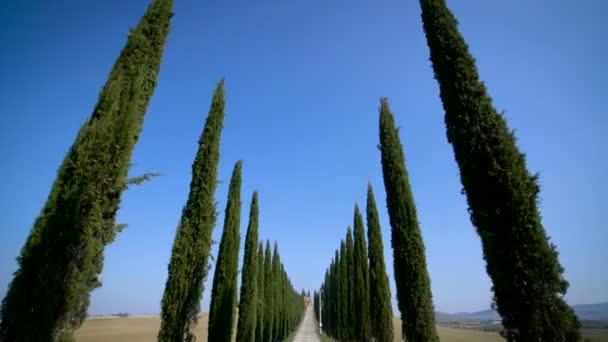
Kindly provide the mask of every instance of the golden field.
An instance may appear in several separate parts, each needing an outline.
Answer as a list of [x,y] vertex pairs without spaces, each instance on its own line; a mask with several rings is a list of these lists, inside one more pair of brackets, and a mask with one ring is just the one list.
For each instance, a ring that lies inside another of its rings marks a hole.
[[[160,321],[159,316],[155,315],[141,316],[130,316],[125,318],[111,317],[95,317],[87,319],[81,328],[76,333],[77,341],[86,342],[139,342],[156,341],[156,336],[160,326]],[[442,342],[505,342],[497,333],[480,331],[471,329],[463,329],[438,326],[438,332]],[[197,340],[202,342],[207,340],[207,326],[208,318],[207,314],[201,314],[195,333]],[[585,330],[585,336],[591,339],[592,342],[608,342],[608,330]],[[403,341],[400,335],[401,323],[399,319],[395,319],[394,322],[396,336],[395,341]]]

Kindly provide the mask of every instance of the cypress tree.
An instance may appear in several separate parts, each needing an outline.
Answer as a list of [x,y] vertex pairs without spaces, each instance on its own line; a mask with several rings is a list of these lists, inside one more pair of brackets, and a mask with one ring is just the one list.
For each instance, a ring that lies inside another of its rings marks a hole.
[[480,80],[475,61],[458,29],[456,19],[443,0],[420,0],[423,25],[428,44],[435,77],[438,81],[445,114],[448,141],[452,144],[456,160],[460,169],[460,176],[467,198],[471,220],[481,238],[486,269],[493,282],[494,301],[505,329],[504,336],[510,341],[580,341],[580,322],[563,299],[569,285],[563,276],[564,268],[559,264],[556,246],[551,243],[542,225],[538,207],[538,175],[528,171],[524,154],[518,149],[514,133],[510,131],[503,116],[493,107],[492,100],[485,86]]
[[264,326],[263,330],[264,334],[264,341],[273,341],[274,319],[274,299],[272,285],[274,282],[272,271],[272,259],[270,247],[270,243],[267,239],[265,248],[264,267],[264,279],[265,283],[264,294],[264,302],[265,306],[264,315]]
[[214,194],[217,182],[217,167],[219,160],[219,148],[224,115],[224,83],[222,79],[217,85],[203,131],[199,140],[199,147],[192,168],[192,179],[190,185],[190,192],[177,229],[168,270],[168,276],[161,305],[161,326],[158,336],[159,341],[173,341],[190,340],[195,337],[190,331],[197,323],[201,297],[204,289],[204,283],[208,270],[208,259],[211,243],[211,234],[216,222],[217,217]]
[[271,286],[272,288],[272,295],[274,299],[273,308],[274,312],[273,317],[273,336],[274,340],[280,340],[280,318],[279,309],[282,305],[279,294],[279,284],[280,262],[280,257],[278,251],[278,245],[275,240],[272,262],[272,277],[273,281]]
[[342,323],[342,315],[345,315],[342,311],[341,301],[344,296],[344,290],[343,285],[341,281],[342,277],[343,277],[341,267],[339,250],[336,250],[334,259],[335,261],[335,296],[333,306],[334,304],[336,314],[335,325],[336,329],[335,335],[337,338],[341,338],[345,329]]
[[339,265],[340,276],[338,280],[340,291],[338,299],[338,311],[340,314],[338,318],[341,329],[339,337],[342,340],[346,340],[349,335],[349,330],[353,328],[349,324],[349,318],[353,312],[349,312],[348,303],[349,299],[348,294],[348,271],[346,251],[346,244],[344,240],[341,239],[339,257]]
[[313,290],[313,307],[316,320],[319,321],[319,293],[315,290]]
[[238,258],[240,239],[240,226],[241,200],[240,196],[242,179],[241,176],[242,162],[238,161],[235,166],[232,175],[230,183],[227,203],[225,211],[224,227],[220,243],[217,261],[213,281],[210,308],[209,312],[208,335],[208,341],[230,341],[232,335],[235,313],[237,290]]
[[368,184],[367,195],[367,206],[366,211],[367,215],[368,235],[369,274],[370,296],[370,310],[372,333],[371,335],[379,342],[392,342],[394,337],[393,334],[393,316],[391,304],[391,297],[384,259],[384,250],[378,213],[372,187],[371,184]]
[[286,275],[284,269],[284,265],[282,264],[280,265],[279,286],[279,296],[281,299],[281,306],[279,307],[280,319],[279,332],[280,340],[284,340],[286,336],[287,331],[286,322],[286,308],[287,304],[286,291],[287,286],[286,285]]
[[438,341],[436,330],[430,283],[426,264],[425,249],[418,223],[415,205],[410,186],[402,147],[397,129],[386,98],[382,98],[380,110],[380,141],[383,175],[386,192],[386,198],[392,233],[392,244],[394,259],[394,271],[397,293],[398,305],[401,313],[403,338],[409,341]]
[[327,319],[327,293],[328,291],[327,286],[329,283],[329,269],[325,269],[325,277],[322,285],[321,286],[321,304],[320,302],[321,310],[321,327],[323,331],[327,334],[329,334]]
[[91,291],[101,285],[98,275],[102,271],[104,248],[125,225],[116,225],[115,220],[123,190],[131,183],[138,183],[146,179],[148,175],[130,180],[126,179],[132,151],[138,139],[146,110],[156,84],[165,42],[168,34],[173,0],[153,0],[136,29],[131,30],[127,43],[114,65],[90,117],[81,127],[59,170],[46,202],[34,225],[17,261],[18,267],[0,309],[0,341],[46,341],[71,338],[73,330],[80,326],[86,317]]
[[355,205],[354,224],[354,253],[353,257],[354,267],[354,300],[357,310],[353,312],[355,317],[355,336],[358,341],[369,341],[371,332],[371,325],[369,313],[370,304],[369,300],[369,276],[368,259],[365,234],[363,220],[358,205]]
[[256,247],[258,243],[258,193],[254,190],[250,209],[249,224],[246,236],[243,263],[238,322],[237,327],[236,341],[255,341],[257,298],[257,259]]
[[347,290],[346,294],[347,298],[347,305],[348,313],[347,318],[348,328],[345,333],[348,340],[355,340],[355,316],[354,312],[359,309],[354,301],[354,271],[355,273],[354,264],[354,246],[351,226],[347,226],[346,249],[346,259],[347,269],[346,278]]
[[260,241],[258,248],[258,255],[257,259],[258,263],[257,286],[257,303],[256,326],[256,342],[264,342],[264,314],[265,306],[264,308],[265,284],[265,272],[264,263],[265,259],[263,242]]
[[328,291],[328,298],[327,305],[329,309],[328,316],[328,329],[332,337],[337,337],[336,325],[337,317],[338,313],[336,307],[336,301],[337,293],[336,284],[337,286],[336,277],[336,264],[334,259],[331,260],[329,271],[329,280]]

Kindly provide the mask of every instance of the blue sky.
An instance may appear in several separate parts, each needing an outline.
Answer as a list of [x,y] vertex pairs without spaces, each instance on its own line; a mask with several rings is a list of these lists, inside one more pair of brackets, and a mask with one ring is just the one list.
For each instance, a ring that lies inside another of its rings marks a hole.
[[[489,307],[491,285],[484,268],[479,239],[469,220],[452,149],[446,140],[443,114],[420,21],[417,0],[342,1],[238,1],[176,0],[173,20],[157,87],[146,117],[143,133],[133,155],[133,174],[154,171],[167,174],[125,193],[117,221],[130,225],[107,250],[102,287],[93,293],[90,313],[158,313],[176,226],[189,189],[190,169],[216,80],[226,78],[227,112],[221,146],[220,181],[216,194],[221,214],[213,236],[220,240],[229,175],[236,160],[243,159],[243,207],[241,231],[244,238],[251,193],[257,188],[260,198],[260,237],[277,241],[287,270],[296,288],[317,289],[348,224],[352,224],[355,201],[364,206],[367,181],[373,184],[380,210],[386,260],[394,294],[390,236],[378,148],[378,98],[388,96],[400,130],[425,244],[436,309],[447,312],[480,310]],[[600,213],[608,211],[604,196],[608,191],[608,135],[606,84],[608,49],[603,42],[607,33],[604,18],[608,5],[603,1],[451,1],[452,8],[498,109],[504,109],[532,171],[541,171],[542,213],[546,229],[557,246],[571,286],[566,299],[572,304],[608,301],[608,228]],[[114,61],[124,44],[129,27],[136,25],[149,1],[24,0],[5,4],[0,8],[0,42],[0,152],[3,162],[0,172],[0,297],[4,295],[16,266],[15,259],[49,191],[59,165],[83,121],[90,113]],[[202,308],[208,308],[212,270],[206,284]]]

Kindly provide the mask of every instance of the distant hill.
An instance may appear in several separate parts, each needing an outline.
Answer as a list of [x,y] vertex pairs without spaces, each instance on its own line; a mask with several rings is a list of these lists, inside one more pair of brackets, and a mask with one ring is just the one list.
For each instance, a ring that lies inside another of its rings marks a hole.
[[608,302],[604,303],[590,304],[582,304],[573,306],[574,311],[575,311],[581,320],[608,320]]
[[[457,323],[478,322],[497,321],[501,319],[496,310],[490,309],[486,310],[475,312],[461,312],[450,314],[442,312],[436,312],[436,321],[439,323]],[[583,304],[575,305],[572,307],[581,320],[592,321],[608,321],[608,302],[605,303]]]

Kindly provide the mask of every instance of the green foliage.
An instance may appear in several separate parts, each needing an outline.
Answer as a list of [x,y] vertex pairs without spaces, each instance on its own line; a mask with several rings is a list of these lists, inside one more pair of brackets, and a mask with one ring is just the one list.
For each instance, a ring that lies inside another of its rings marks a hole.
[[393,314],[391,304],[391,297],[389,284],[384,261],[384,250],[378,213],[372,187],[371,184],[368,184],[367,195],[367,206],[366,211],[367,215],[368,235],[368,240],[370,300],[370,310],[372,333],[371,335],[379,342],[392,342],[394,337],[393,334]]
[[346,302],[347,312],[349,313],[346,317],[346,325],[350,328],[345,331],[345,338],[348,340],[354,340],[355,328],[354,329],[355,319],[353,312],[358,309],[354,300],[354,271],[355,273],[354,264],[354,244],[351,226],[347,226],[346,247],[346,263],[347,267],[346,278],[346,291],[347,297]]
[[258,192],[254,191],[251,203],[248,229],[247,230],[243,260],[239,309],[239,315],[237,327],[236,341],[255,341],[256,317],[258,292],[257,285],[258,262],[257,259],[258,229],[258,217],[259,213],[258,204]]
[[127,176],[132,151],[139,136],[145,113],[156,84],[165,42],[168,34],[173,0],[154,0],[137,27],[131,33],[113,68],[90,117],[81,127],[75,141],[63,161],[46,202],[17,260],[19,268],[15,273],[1,306],[0,341],[47,341],[71,338],[73,330],[81,325],[86,316],[92,290],[102,285],[98,277],[103,267],[103,252],[106,245],[113,241],[117,232],[125,226],[114,223],[122,192],[127,186]]
[[195,339],[190,330],[196,325],[200,308],[200,302],[204,288],[204,281],[208,272],[208,260],[211,243],[211,234],[216,222],[217,215],[214,195],[217,183],[217,167],[220,155],[219,148],[224,116],[224,83],[222,79],[217,85],[203,131],[199,140],[199,147],[192,168],[192,177],[188,199],[179,222],[168,268],[168,277],[161,305],[161,326],[158,336],[158,341],[191,341]]
[[230,183],[227,203],[225,211],[224,227],[221,239],[213,281],[209,314],[208,333],[208,341],[231,341],[235,314],[237,294],[238,256],[240,240],[241,188],[242,178],[241,174],[242,166],[242,162],[238,161],[235,166],[232,175]]
[[354,224],[354,253],[353,257],[354,267],[354,302],[357,309],[351,313],[355,316],[354,334],[357,341],[366,341],[370,340],[371,328],[370,316],[369,279],[368,256],[367,252],[364,225],[363,220],[358,205],[355,205]]
[[267,239],[265,248],[264,265],[264,280],[265,284],[264,293],[264,326],[263,330],[264,334],[264,341],[273,341],[274,335],[273,336],[274,328],[274,313],[275,301],[273,289],[274,279],[273,274],[272,259],[270,243]]
[[155,173],[149,172],[151,173],[146,173],[142,175],[137,176],[128,178],[127,179],[125,183],[126,188],[127,188],[132,185],[140,185],[149,180],[155,177],[163,175],[160,173]]
[[333,309],[335,313],[335,319],[333,323],[335,332],[333,333],[338,337],[343,336],[344,332],[347,327],[342,323],[342,318],[346,313],[342,311],[341,301],[344,299],[344,287],[341,281],[343,277],[343,273],[341,267],[339,250],[335,250],[333,276],[334,297],[332,301]]
[[258,263],[257,286],[258,292],[256,318],[256,342],[264,342],[264,323],[265,325],[264,317],[265,305],[264,307],[265,293],[265,267],[264,260],[265,262],[264,247],[263,242],[259,241],[257,261]]
[[271,286],[272,288],[272,295],[274,299],[274,303],[273,310],[276,312],[273,316],[273,338],[275,341],[281,339],[280,326],[281,315],[280,314],[279,309],[282,305],[281,299],[279,295],[280,289],[279,290],[280,282],[280,267],[281,263],[280,258],[278,251],[278,245],[275,240],[274,246],[272,262],[272,275],[273,281]]
[[509,129],[503,116],[496,111],[485,86],[480,80],[475,61],[458,29],[456,19],[443,0],[421,0],[422,19],[435,76],[439,84],[445,115],[448,141],[452,144],[456,160],[460,169],[460,176],[467,199],[471,220],[480,236],[487,271],[493,282],[494,301],[505,328],[504,335],[509,341],[580,341],[580,321],[562,299],[569,285],[563,276],[564,268],[559,264],[556,246],[551,243],[542,225],[538,207],[538,175],[529,173],[526,164],[525,155],[518,149],[514,135]]
[[344,240],[341,240],[339,254],[339,275],[337,278],[339,292],[337,305],[338,307],[339,317],[337,317],[339,327],[340,327],[337,337],[345,339],[352,335],[353,326],[349,324],[350,320],[349,319],[352,313],[348,311],[350,307],[348,307],[350,298],[348,296],[348,269],[346,251],[346,244]]
[[315,289],[313,292],[313,309],[316,320],[319,321],[320,302],[319,301],[319,291],[318,293]]
[[394,273],[396,285],[398,304],[401,313],[403,338],[409,341],[438,341],[436,330],[430,283],[426,264],[425,249],[418,223],[415,204],[409,182],[403,150],[395,123],[386,98],[382,98],[380,109],[380,141],[383,175],[386,192],[387,207],[391,225],[393,254],[394,258]]

